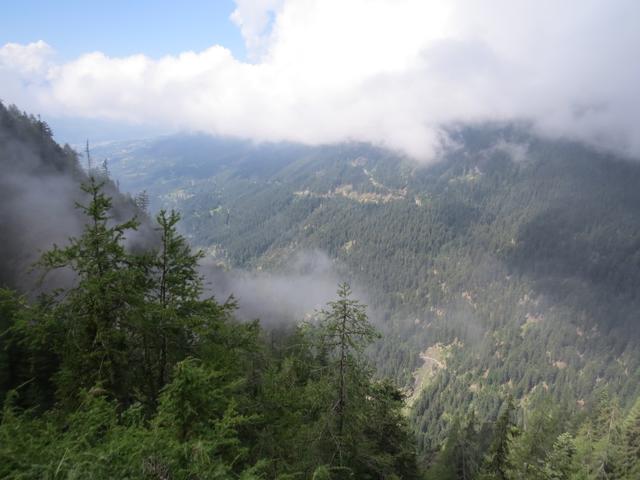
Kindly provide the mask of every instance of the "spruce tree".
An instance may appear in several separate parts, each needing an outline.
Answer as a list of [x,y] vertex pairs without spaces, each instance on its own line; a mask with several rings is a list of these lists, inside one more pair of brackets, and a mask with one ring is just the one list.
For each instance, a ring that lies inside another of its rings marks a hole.
[[572,476],[576,472],[575,464],[576,448],[574,440],[570,433],[564,433],[559,435],[554,443],[552,448],[547,457],[544,467],[545,480],[571,480]]
[[202,292],[202,283],[198,268],[198,261],[203,255],[199,252],[193,253],[183,236],[178,234],[176,226],[180,218],[179,213],[162,210],[156,218],[160,247],[144,257],[141,263],[145,270],[145,307],[137,322],[136,340],[141,347],[141,360],[145,373],[141,381],[144,399],[152,408],[155,404],[159,393],[168,380],[173,367],[178,361],[195,354],[194,345],[198,338],[195,331],[203,319],[198,316],[210,307],[216,307],[214,303],[200,299]]
[[619,450],[617,448],[620,441],[620,410],[616,399],[611,399],[606,392],[601,392],[593,412],[580,429],[576,438],[576,446],[580,460],[580,473],[588,478],[601,479],[611,478],[615,473]]
[[67,247],[55,246],[43,255],[39,264],[46,272],[63,268],[71,271],[76,279],[75,285],[66,292],[59,292],[55,300],[54,314],[55,320],[64,336],[58,344],[61,367],[57,380],[61,401],[74,399],[80,388],[88,389],[98,385],[113,394],[120,400],[127,402],[132,399],[135,378],[130,355],[133,350],[128,341],[130,332],[134,324],[137,311],[144,299],[144,273],[135,257],[126,251],[124,244],[127,232],[136,229],[139,223],[135,218],[120,224],[114,223],[110,215],[112,201],[102,191],[102,185],[92,176],[89,183],[82,186],[83,191],[87,193],[89,201],[88,205],[76,204],[88,218],[83,233],[79,238],[71,238]]
[[495,425],[492,441],[487,455],[484,464],[480,478],[483,480],[508,480],[512,466],[510,460],[510,453],[513,439],[518,433],[513,417],[515,409],[513,398],[509,396],[504,409],[498,418]]
[[331,360],[331,367],[335,372],[334,382],[335,390],[335,400],[333,408],[333,413],[335,420],[335,429],[334,433],[336,453],[338,458],[338,465],[343,466],[345,459],[346,431],[352,427],[353,419],[350,415],[351,408],[356,406],[359,398],[349,398],[351,394],[357,395],[362,393],[361,387],[363,383],[362,371],[364,367],[361,356],[364,349],[377,335],[373,326],[369,323],[364,306],[357,300],[350,298],[351,294],[350,286],[346,283],[341,283],[338,289],[338,299],[329,303],[327,309],[322,311],[323,318],[321,324],[323,340],[323,345],[330,352]]
[[618,475],[623,479],[628,480],[640,478],[640,399],[637,399],[624,421],[620,438],[617,457],[618,463],[616,470]]

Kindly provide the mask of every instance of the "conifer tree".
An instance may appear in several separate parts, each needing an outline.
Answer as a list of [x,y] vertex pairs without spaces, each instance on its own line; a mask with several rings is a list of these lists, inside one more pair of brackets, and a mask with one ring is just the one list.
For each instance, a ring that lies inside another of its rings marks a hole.
[[472,411],[464,425],[458,417],[454,418],[443,446],[437,457],[435,462],[429,471],[429,478],[436,480],[444,480],[448,479],[457,480],[473,480],[478,472],[481,455],[475,413]]
[[520,435],[512,442],[509,459],[512,466],[512,477],[517,479],[538,480],[545,480],[544,464],[548,454],[552,449],[554,440],[561,431],[562,425],[560,414],[550,401],[544,399],[534,408],[523,411],[523,424]]
[[179,213],[162,210],[156,217],[157,226],[160,242],[159,249],[145,259],[147,285],[145,310],[138,331],[140,344],[142,345],[142,363],[145,369],[145,375],[142,381],[145,386],[145,397],[148,403],[153,406],[161,389],[169,381],[169,374],[176,363],[190,355],[195,355],[195,343],[199,337],[195,332],[204,321],[203,315],[208,313],[210,321],[218,316],[217,305],[213,301],[199,299],[202,292],[202,281],[197,269],[199,259],[203,257],[201,252],[192,253],[191,249],[184,237],[178,234],[176,226],[180,218]]
[[578,456],[581,460],[579,472],[587,478],[600,479],[611,478],[616,468],[618,449],[616,448],[620,441],[620,411],[616,400],[610,398],[606,392],[601,392],[597,403],[593,412],[581,428],[576,438],[576,447],[578,451]]
[[485,460],[480,478],[483,480],[508,480],[510,471],[512,467],[510,460],[510,452],[513,439],[518,433],[513,418],[515,407],[513,397],[509,396],[504,409],[498,418],[495,425],[492,442]]
[[332,369],[335,369],[335,400],[333,411],[335,418],[335,445],[340,467],[344,464],[345,430],[349,428],[349,412],[352,400],[355,404],[358,400],[349,398],[349,394],[354,394],[358,391],[363,379],[361,375],[364,367],[360,356],[365,348],[377,335],[373,326],[369,323],[365,310],[365,306],[358,301],[351,298],[351,289],[347,283],[342,283],[338,289],[338,300],[329,302],[328,309],[322,311],[323,317],[321,325],[324,346],[330,352]]
[[148,214],[150,201],[149,200],[149,196],[147,190],[143,190],[136,195],[134,200],[137,206],[143,213]]
[[618,449],[618,457],[617,474],[623,479],[628,480],[640,478],[640,399],[637,399],[624,421]]
[[544,467],[545,480],[570,480],[576,470],[575,466],[576,446],[572,435],[568,433],[564,433],[559,435],[547,457]]
[[98,384],[125,402],[132,398],[133,379],[130,354],[132,350],[128,340],[137,309],[143,302],[144,290],[143,271],[139,268],[135,257],[125,251],[124,242],[127,231],[136,229],[139,223],[134,219],[115,225],[110,217],[111,199],[102,192],[102,185],[92,176],[89,183],[81,186],[90,199],[87,205],[77,205],[88,217],[82,236],[70,239],[68,247],[55,247],[43,255],[39,263],[46,271],[62,268],[70,270],[77,278],[75,286],[56,299],[55,320],[61,325],[64,336],[59,343],[61,368],[58,378],[58,386],[64,399],[74,398],[81,387],[90,388]]

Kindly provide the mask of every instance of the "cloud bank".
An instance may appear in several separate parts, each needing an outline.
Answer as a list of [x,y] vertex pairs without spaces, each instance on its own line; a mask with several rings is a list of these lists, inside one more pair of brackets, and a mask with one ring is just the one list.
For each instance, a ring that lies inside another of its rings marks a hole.
[[[282,268],[274,272],[238,270],[227,271],[206,262],[200,268],[205,280],[205,287],[213,293],[220,300],[224,300],[231,295],[239,302],[236,314],[241,320],[251,320],[259,318],[262,324],[273,326],[306,320],[310,315],[326,306],[327,302],[335,300],[337,288],[343,276],[337,266],[325,253],[318,251],[300,251]],[[355,293],[362,302],[367,298],[363,289],[355,288]]]
[[640,4],[634,0],[538,0],[477,2],[472,0],[238,0],[232,18],[245,38],[251,62],[242,62],[221,46],[155,59],[140,55],[114,59],[96,51],[65,63],[56,62],[53,48],[41,41],[26,45],[8,44],[0,48],[0,99],[46,115],[109,119],[131,123],[272,141],[286,140],[314,144],[353,140],[380,144],[426,160],[434,157],[442,135],[442,127],[457,122],[528,119],[543,133],[572,137],[639,157],[640,153],[640,32]]

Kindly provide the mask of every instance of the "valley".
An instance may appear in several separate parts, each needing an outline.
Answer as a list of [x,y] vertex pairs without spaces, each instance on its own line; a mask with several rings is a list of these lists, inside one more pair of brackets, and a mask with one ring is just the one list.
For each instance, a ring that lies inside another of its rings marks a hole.
[[[168,138],[133,148],[127,144],[95,148],[96,156],[108,158],[114,175],[130,191],[148,190],[153,207],[176,208],[183,214],[182,229],[193,245],[205,249],[211,260],[227,269],[282,272],[296,252],[319,250],[330,258],[334,268],[360,288],[383,337],[369,352],[379,374],[389,376],[411,391],[411,416],[423,453],[435,448],[451,426],[447,419],[474,410],[482,417],[495,416],[502,396],[511,394],[525,403],[547,396],[577,412],[603,389],[631,402],[638,394],[637,316],[640,267],[639,165],[568,141],[545,140],[518,126],[482,125],[455,131],[456,144],[433,165],[418,165],[392,152],[362,144],[310,147],[281,144],[260,145],[195,136]],[[448,345],[446,367],[425,354],[438,345]]]
[[309,0],[257,0],[94,2],[7,1],[0,23],[0,480],[640,480],[640,62],[640,5],[637,1]]

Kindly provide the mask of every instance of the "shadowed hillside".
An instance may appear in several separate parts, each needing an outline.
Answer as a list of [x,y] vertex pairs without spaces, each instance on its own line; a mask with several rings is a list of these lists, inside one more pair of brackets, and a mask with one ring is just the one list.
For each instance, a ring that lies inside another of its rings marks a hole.
[[452,130],[453,144],[433,166],[420,166],[391,152],[358,143],[314,148],[291,145],[261,145],[201,137],[171,137],[127,150],[126,145],[112,145],[99,152],[113,159],[113,169],[124,184],[149,189],[155,205],[171,205],[184,213],[183,230],[194,244],[204,247],[212,260],[233,268],[281,271],[295,252],[315,250],[326,252],[353,280],[367,287],[368,301],[386,335],[375,347],[374,357],[380,373],[391,375],[411,390],[428,349],[442,344],[447,353],[442,368],[432,368],[412,395],[414,424],[421,435],[423,453],[435,447],[449,426],[450,415],[475,410],[481,416],[494,416],[500,405],[498,398],[509,393],[526,402],[544,392],[574,411],[603,389],[629,400],[637,394],[639,368],[636,325],[639,308],[640,258],[640,164],[568,141],[553,141],[534,136],[523,126],[483,125]]

